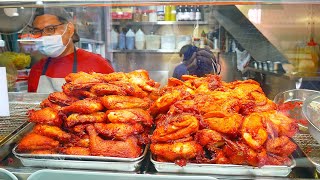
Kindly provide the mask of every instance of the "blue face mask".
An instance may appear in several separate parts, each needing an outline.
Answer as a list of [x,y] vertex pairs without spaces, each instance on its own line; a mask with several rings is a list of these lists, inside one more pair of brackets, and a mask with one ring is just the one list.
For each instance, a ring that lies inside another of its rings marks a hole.
[[62,40],[62,36],[66,32],[67,28],[65,30],[62,35],[54,35],[48,36],[43,36],[38,39],[41,41],[36,41],[36,46],[37,48],[40,52],[41,53],[49,57],[53,57],[54,58],[60,56],[65,50],[68,44],[70,43],[71,37],[69,40],[67,44],[67,45],[64,45]]

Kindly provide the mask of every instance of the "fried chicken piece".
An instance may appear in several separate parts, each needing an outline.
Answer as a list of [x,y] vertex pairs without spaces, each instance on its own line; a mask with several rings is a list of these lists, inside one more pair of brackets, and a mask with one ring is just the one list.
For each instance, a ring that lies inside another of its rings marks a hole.
[[63,92],[68,96],[71,96],[76,97],[80,99],[89,98],[93,98],[97,97],[96,95],[88,91],[89,89],[93,84],[89,84],[91,85],[87,87],[83,86],[81,87],[77,87],[80,89],[76,89],[73,84],[69,83],[65,83],[62,87]]
[[51,154],[57,154],[57,151],[55,150],[33,150],[35,151],[31,151],[30,154],[40,155]]
[[252,113],[244,119],[241,130],[242,136],[244,140],[251,148],[255,149],[259,149],[263,146],[266,141],[268,137],[268,134],[266,129],[263,123],[263,117],[258,113]]
[[29,133],[28,135],[24,136],[20,142],[18,144],[17,148],[17,152],[27,152],[37,150],[53,150],[59,147],[59,141],[57,141],[51,138],[37,134],[33,133]]
[[103,80],[103,82],[107,82],[108,83],[116,81],[120,81],[125,82],[123,81],[128,81],[129,78],[127,77],[126,73],[122,72],[115,72],[107,74],[95,73],[94,71],[92,74],[95,78]]
[[106,114],[109,121],[113,123],[128,123],[130,124],[141,123],[147,126],[152,126],[153,124],[153,120],[150,114],[146,111],[142,109],[138,108],[134,109],[126,109],[110,110],[106,111]]
[[205,127],[206,127],[213,130],[230,135],[235,136],[237,135],[239,130],[241,126],[243,121],[243,117],[239,114],[235,113],[230,115],[231,114],[224,114],[220,112],[208,112],[210,113],[206,113],[203,117],[204,118],[203,120]]
[[192,100],[181,100],[179,101],[178,101],[172,105],[167,113],[167,115],[171,115],[180,114],[184,112],[188,113],[197,114],[197,115],[200,114],[198,109],[194,101]]
[[128,109],[137,108],[148,109],[150,105],[150,100],[146,99],[136,98],[138,97],[126,96],[110,95],[108,96],[104,96],[100,98],[103,105],[108,109]]
[[263,113],[262,113],[267,120],[267,121],[272,122],[273,125],[277,127],[277,128],[273,128],[274,132],[277,129],[277,132],[278,136],[286,136],[291,137],[295,135],[298,131],[299,130],[298,125],[296,121],[290,118],[279,112],[275,111],[268,111]]
[[90,149],[88,148],[83,147],[79,147],[75,146],[76,147],[71,147],[63,148],[61,149],[61,153],[69,155],[74,155],[89,156],[90,154]]
[[139,69],[141,70],[130,71],[132,72],[127,73],[127,77],[129,77],[129,82],[137,85],[144,90],[147,91],[151,92],[157,90],[157,89],[160,85],[161,84],[157,83],[149,78],[149,74],[148,71]]
[[285,165],[286,166],[291,166],[292,164],[292,162],[290,158],[288,157],[279,156],[274,154],[268,154],[267,158],[266,165],[274,165],[281,166]]
[[224,147],[223,148],[223,152],[226,157],[230,160],[232,164],[241,164],[246,165],[259,166],[260,167],[264,165],[267,159],[267,155],[264,149],[260,152],[255,151],[244,143],[243,143],[239,141],[232,141],[228,139],[225,139],[226,143]]
[[111,95],[119,95],[124,96],[128,94],[120,87],[116,85],[105,83],[100,83],[102,84],[97,84],[93,86],[90,88],[90,92],[98,96]]
[[280,156],[285,157],[290,156],[292,152],[296,150],[297,146],[297,145],[290,140],[287,136],[282,136],[277,138],[271,139],[269,139],[266,143],[266,148],[267,152]]
[[56,110],[60,110],[61,108],[61,106],[57,104],[53,103],[47,99],[44,100],[40,103],[40,107],[43,108],[49,107]]
[[72,140],[67,143],[63,144],[63,147],[80,147],[89,148],[89,144],[90,140],[89,139],[89,135],[85,134],[84,135],[78,136],[73,136]]
[[86,133],[86,127],[91,124],[78,124],[71,128],[69,128],[69,131],[73,132],[73,133],[78,135],[79,136],[85,135]]
[[63,107],[61,110],[62,112],[66,114],[69,113],[75,113],[86,114],[90,114],[96,112],[101,111],[105,108],[104,107],[100,101],[101,100],[89,99],[83,99],[85,100],[80,100],[73,103],[69,106]]
[[59,113],[59,111],[55,109],[48,107],[38,110],[29,110],[28,112],[29,122],[33,122],[35,123],[51,125],[60,127],[62,123],[62,120],[58,113]]
[[106,113],[102,112],[95,112],[91,114],[82,114],[74,113],[70,115],[66,118],[64,123],[66,127],[72,127],[78,124],[87,123],[97,123],[106,122],[107,118],[107,117]]
[[137,97],[140,98],[144,98],[148,96],[148,92],[147,92],[143,90],[137,85],[132,83],[120,81],[113,81],[115,82],[110,82],[110,84],[113,84],[119,87],[124,91],[125,91],[126,95],[131,96]]
[[166,119],[162,124],[155,129],[151,138],[152,143],[161,142],[171,142],[182,138],[186,138],[192,135],[198,131],[199,127],[199,122],[197,118],[191,114],[185,113],[181,114],[179,114],[175,116],[171,116]]
[[152,143],[150,147],[152,154],[156,156],[157,160],[160,159],[165,160],[163,161],[175,162],[182,159],[187,160],[187,161],[195,158],[203,154],[203,149],[201,145],[194,141],[190,141],[188,142],[177,142],[173,143],[157,144]]
[[183,94],[181,91],[177,90],[172,90],[174,91],[168,92],[166,93],[159,98],[155,101],[154,102],[150,108],[151,113],[152,115],[156,115],[160,113],[165,113],[169,110],[170,106],[179,100],[183,98]]
[[213,151],[217,148],[224,145],[225,142],[222,136],[219,132],[213,130],[207,129],[201,129],[203,130],[199,130],[195,135],[195,141],[199,143],[201,146],[206,147],[209,151]]
[[61,92],[55,92],[51,93],[48,97],[48,100],[52,102],[53,103],[58,104],[62,106],[66,106],[70,105],[75,102],[79,100],[80,99],[78,99],[74,97],[67,96],[65,93]]
[[49,137],[55,139],[61,142],[66,142],[70,140],[71,139],[71,135],[68,133],[62,130],[58,127],[57,126],[53,126],[47,125],[38,124],[34,127],[33,132],[47,137]]
[[90,140],[90,149],[91,155],[98,156],[122,157],[125,158],[136,158],[140,156],[142,152],[142,148],[137,144],[138,140],[134,137],[128,137],[125,141],[105,140],[99,137],[93,125],[87,126],[87,130],[89,134]]
[[91,84],[102,83],[102,80],[93,75],[80,71],[82,72],[72,73],[68,74],[65,78],[65,79],[67,83],[78,84]]
[[140,124],[136,123],[131,125],[132,124],[118,123],[110,123],[106,124],[102,123],[95,123],[94,126],[98,134],[100,134],[106,137],[118,140],[125,140],[130,136],[139,134],[143,132],[144,130],[143,126]]

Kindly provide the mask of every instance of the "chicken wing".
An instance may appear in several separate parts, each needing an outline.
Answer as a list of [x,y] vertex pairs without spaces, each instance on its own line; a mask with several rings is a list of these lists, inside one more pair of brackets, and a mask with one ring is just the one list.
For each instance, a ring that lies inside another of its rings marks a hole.
[[34,127],[33,132],[47,137],[49,137],[55,139],[61,142],[66,142],[70,140],[72,135],[62,130],[58,127],[57,126],[53,126],[47,125],[38,124]]
[[189,137],[198,131],[199,127],[199,122],[197,118],[191,114],[185,113],[184,113],[171,117],[171,116],[166,119],[163,123],[155,129],[151,138],[151,139],[153,143],[162,142],[172,142],[172,141],[180,139]]
[[104,107],[100,101],[101,100],[89,99],[83,99],[85,100],[80,100],[73,103],[69,106],[63,107],[61,110],[62,112],[66,114],[70,113],[74,113],[89,114],[96,112],[101,111],[105,108]]
[[203,121],[205,126],[209,129],[210,129],[223,133],[230,135],[235,136],[237,135],[239,130],[241,126],[243,121],[243,117],[239,114],[235,114],[237,113],[231,115],[229,114],[224,114],[220,112],[209,112],[202,117],[204,117]]
[[222,136],[219,132],[213,130],[207,129],[201,129],[203,130],[199,130],[195,135],[195,141],[199,143],[201,146],[206,147],[209,151],[213,151],[217,148],[224,145],[225,142]]
[[67,96],[65,93],[61,92],[55,92],[51,93],[48,97],[48,100],[52,102],[53,103],[57,104],[61,106],[66,106],[70,105],[75,102],[79,100],[80,99],[78,99],[74,97]]
[[57,141],[51,138],[37,134],[33,133],[29,133],[28,135],[24,136],[20,142],[18,143],[17,150],[19,152],[27,152],[37,150],[52,150],[58,148],[59,144],[59,141]]
[[148,109],[150,105],[150,100],[146,99],[141,99],[136,97],[128,96],[108,95],[110,96],[104,96],[101,98],[100,98],[103,105],[108,109],[124,109],[137,108]]
[[29,110],[28,113],[29,121],[32,122],[36,123],[43,124],[51,125],[60,127],[62,123],[62,120],[58,113],[59,113],[59,111],[55,109],[48,107],[38,110]]
[[44,100],[40,103],[40,107],[43,108],[49,107],[56,110],[60,110],[61,108],[61,106],[57,104],[53,103],[47,99]]
[[[188,142],[181,142],[162,144],[154,144],[152,143],[150,147],[152,154],[155,155],[157,160],[161,159],[163,161],[175,162],[182,159],[187,160],[187,161],[203,155],[203,149],[201,145],[194,141],[190,141]],[[186,164],[178,164],[182,166]]]
[[153,124],[153,120],[150,114],[146,111],[142,109],[138,108],[134,109],[126,109],[110,110],[106,111],[106,114],[109,121],[113,123],[131,123],[129,124],[141,123],[147,126],[152,126]]
[[65,119],[64,123],[66,127],[72,127],[78,124],[87,123],[97,123],[106,122],[107,118],[107,117],[106,113],[102,112],[95,112],[91,114],[81,114],[75,113],[70,115]]
[[98,96],[111,95],[123,95],[121,96],[127,95],[127,94],[124,89],[123,89],[120,87],[119,86],[108,83],[100,83],[102,84],[97,84],[93,86],[90,88],[90,92]]
[[82,147],[78,147],[74,146],[76,147],[71,147],[63,148],[61,149],[61,153],[69,155],[74,155],[89,156],[90,154],[90,149],[88,148]]
[[91,155],[98,156],[122,157],[125,158],[136,158],[140,156],[142,152],[142,148],[137,144],[138,140],[134,137],[130,137],[125,140],[126,141],[105,140],[99,137],[93,125],[87,126],[87,130],[89,134],[90,140],[90,149]]
[[143,126],[140,124],[136,123],[131,125],[132,124],[118,123],[110,123],[106,124],[102,123],[95,123],[94,126],[97,132],[97,133],[109,138],[117,140],[125,140],[130,136],[139,134],[143,132],[144,130]]

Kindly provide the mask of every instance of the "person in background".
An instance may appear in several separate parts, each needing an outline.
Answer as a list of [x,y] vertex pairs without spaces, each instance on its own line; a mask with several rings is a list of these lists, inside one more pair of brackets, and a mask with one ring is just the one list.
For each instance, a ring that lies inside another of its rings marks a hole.
[[214,57],[212,52],[207,48],[201,49],[196,47],[189,44],[184,46],[180,49],[180,53],[179,54],[181,58],[183,54],[183,61],[179,65],[175,67],[173,74],[173,78],[181,79],[181,76],[186,74],[189,75],[195,75],[199,77],[205,76],[207,74],[220,74],[221,68],[219,63]]
[[70,14],[62,8],[40,8],[36,9],[30,33],[37,38],[35,41],[37,50],[45,56],[47,56],[32,66],[28,80],[28,92],[50,93],[56,91],[62,91],[62,86],[65,82],[65,77],[70,73],[75,73],[81,71],[91,73],[89,72],[105,73],[105,74],[114,72],[113,68],[108,61],[99,55],[75,47],[75,43],[79,41],[79,37],[76,32]]

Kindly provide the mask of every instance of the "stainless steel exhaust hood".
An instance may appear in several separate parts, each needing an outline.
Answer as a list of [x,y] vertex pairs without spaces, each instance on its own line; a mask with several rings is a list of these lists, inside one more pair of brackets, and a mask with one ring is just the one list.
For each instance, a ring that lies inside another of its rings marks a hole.
[[215,10],[213,11],[213,15],[218,22],[234,37],[243,48],[247,50],[256,61],[272,61],[274,62],[279,61],[283,63],[289,63],[286,57],[259,31],[236,6],[217,6]]

